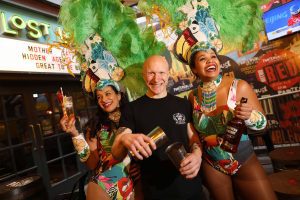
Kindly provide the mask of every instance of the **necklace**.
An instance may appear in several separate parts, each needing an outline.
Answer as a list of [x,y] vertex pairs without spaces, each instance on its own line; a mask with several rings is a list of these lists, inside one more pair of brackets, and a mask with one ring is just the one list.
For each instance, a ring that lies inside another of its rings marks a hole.
[[219,85],[220,85],[222,78],[223,77],[219,74],[217,78],[217,79],[214,80],[209,82],[203,82],[201,81],[199,85],[200,85],[201,90],[202,94],[201,111],[204,112],[210,112],[215,110],[216,108],[216,90]]
[[109,113],[108,117],[112,122],[117,123],[118,123],[121,115],[121,113],[119,109],[118,109],[114,111],[110,113]]

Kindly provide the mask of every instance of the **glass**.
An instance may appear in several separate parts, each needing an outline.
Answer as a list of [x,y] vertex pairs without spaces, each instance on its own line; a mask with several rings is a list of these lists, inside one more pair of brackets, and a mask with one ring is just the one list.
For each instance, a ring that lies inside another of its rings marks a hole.
[[74,117],[74,113],[73,100],[72,96],[64,96],[63,99],[63,107],[62,105],[64,115],[67,115],[69,119],[73,117]]
[[54,124],[51,124],[55,127],[55,131],[58,132],[62,132],[63,131],[61,125],[60,126],[61,115],[59,114],[55,114],[53,115],[54,119]]
[[39,94],[35,94],[33,95],[35,102],[35,108],[39,115],[40,114],[45,114],[46,111],[49,110],[50,106],[50,102],[49,101],[46,93],[43,93]]
[[77,163],[76,154],[71,156],[70,156],[64,159],[66,168],[67,176],[69,177],[77,173],[78,173]]
[[24,117],[25,113],[24,111],[25,109],[24,107],[23,96],[19,94],[15,95],[12,95],[4,96],[3,101],[4,101],[5,109],[5,113],[7,118],[12,119],[16,118],[20,118]]
[[45,152],[47,161],[54,159],[60,156],[57,142],[57,137],[50,137],[52,138],[48,138],[44,140]]
[[27,126],[27,120],[11,120],[13,121],[8,121],[7,124],[8,133],[10,136],[12,145],[13,144],[17,144],[26,142],[31,140],[31,136]]
[[62,112],[60,103],[58,99],[57,100],[57,95],[54,93],[52,93],[51,96],[51,98],[53,102],[53,111],[54,113],[58,113]]
[[10,150],[2,150],[4,151],[0,151],[1,162],[0,163],[0,178],[2,178],[10,175],[14,173],[14,169],[12,159],[13,157],[11,155]]
[[171,161],[175,166],[178,170],[180,167],[181,161],[184,159],[187,153],[185,148],[183,144],[179,142],[175,142],[167,147],[165,151]]
[[62,165],[62,160],[57,160],[57,161],[49,163],[48,166],[50,178],[50,183],[53,184],[54,184],[63,180],[64,180],[64,175]]
[[7,138],[5,123],[1,122],[0,125],[0,149],[7,146],[8,144],[8,136]]
[[0,119],[1,121],[4,120],[4,112],[2,104],[3,104],[2,100],[2,96],[0,96]]
[[64,134],[60,136],[60,142],[62,150],[62,154],[65,155],[71,153],[75,151],[73,145],[72,140],[68,134]]
[[42,115],[38,118],[40,125],[41,123],[42,132],[43,136],[45,136],[50,135],[54,133],[53,128],[52,120],[51,115]]
[[16,167],[18,171],[21,171],[32,167],[35,166],[32,153],[32,144],[28,144],[14,149],[14,153],[15,157]]

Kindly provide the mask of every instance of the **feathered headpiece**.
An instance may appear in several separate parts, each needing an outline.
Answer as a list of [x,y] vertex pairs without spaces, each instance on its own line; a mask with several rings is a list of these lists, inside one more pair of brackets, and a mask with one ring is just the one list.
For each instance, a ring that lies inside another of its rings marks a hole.
[[[173,48],[174,52],[178,59],[187,64],[193,52],[203,49],[214,48],[218,53],[222,50],[225,52],[238,49],[244,51],[248,50],[252,48],[259,35],[258,33],[263,30],[263,22],[261,19],[262,12],[259,6],[265,2],[258,0],[186,0],[174,1],[175,3],[164,0],[140,0],[141,8],[144,13],[152,13],[153,8],[158,7],[169,15],[171,20],[170,26],[174,28],[178,36]],[[185,17],[182,19],[182,13]]]
[[[125,6],[118,0],[76,0],[65,0],[62,4],[59,18],[63,26],[65,31],[73,35],[75,48],[79,51],[82,56],[81,62],[83,90],[92,94],[97,85],[104,85],[98,82],[104,80],[107,84],[109,79],[116,82],[120,81],[129,88],[135,88],[137,94],[141,94],[145,89],[140,73],[142,64],[147,57],[154,54],[159,54],[165,49],[164,44],[156,40],[151,27],[141,30],[136,21],[136,16],[134,10],[130,7]],[[126,79],[121,80],[124,74],[126,74]],[[135,87],[137,83],[141,88]]]
[[[107,84],[113,84],[119,81],[135,96],[141,95],[145,92],[145,88],[141,75],[142,64],[147,57],[154,54],[160,54],[168,49],[182,62],[188,63],[193,52],[200,49],[215,48],[217,51],[233,49],[249,49],[258,37],[258,32],[262,30],[262,26],[261,13],[259,5],[264,3],[260,0],[149,0],[140,0],[138,7],[141,13],[147,17],[147,25],[143,27],[139,26],[136,21],[136,13],[132,8],[124,5],[118,0],[64,0],[61,7],[60,14],[60,19],[65,31],[71,34],[75,47],[82,57],[82,80],[84,91],[89,93],[93,93],[95,89],[103,87]],[[154,24],[154,18],[159,20],[159,28],[163,33],[164,41],[169,40],[167,45],[157,40],[156,34],[157,30],[149,25]]]

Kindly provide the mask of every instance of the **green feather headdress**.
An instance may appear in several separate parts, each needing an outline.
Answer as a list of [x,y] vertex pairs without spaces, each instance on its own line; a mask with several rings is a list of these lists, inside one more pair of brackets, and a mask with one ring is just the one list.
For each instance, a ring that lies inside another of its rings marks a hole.
[[[237,49],[244,51],[251,49],[256,41],[258,40],[259,35],[258,33],[263,30],[263,22],[261,18],[262,12],[260,7],[262,4],[267,2],[267,0],[195,0],[180,0],[176,1],[168,0],[139,0],[140,9],[151,18],[153,12],[153,8],[158,7],[165,13],[169,14],[170,23],[169,25],[174,28],[176,32],[180,34],[191,22],[188,15],[194,15],[187,11],[184,15],[182,12],[184,7],[191,6],[195,8],[202,6],[207,7],[209,15],[213,18],[219,30],[219,36],[222,41],[224,51],[236,50]],[[185,25],[181,25],[183,21],[187,21]]]
[[[245,50],[250,49],[258,38],[258,33],[263,30],[262,25],[260,5],[264,2],[260,0],[156,0],[140,0],[138,6],[140,10],[147,18],[147,26],[142,28],[136,23],[136,15],[134,10],[130,7],[124,5],[118,0],[64,0],[61,7],[59,18],[66,32],[70,33],[73,39],[73,45],[82,56],[82,71],[84,87],[89,86],[85,91],[92,93],[96,86],[99,80],[112,79],[119,82],[125,72],[125,78],[121,81],[130,92],[135,96],[140,96],[145,92],[145,88],[141,74],[142,64],[147,57],[154,54],[161,54],[167,49],[164,43],[157,40],[155,36],[155,30],[150,25],[155,14],[159,19],[161,30],[171,29],[178,37],[174,45],[174,53],[178,59],[187,63],[193,49],[206,46],[215,48],[218,52],[225,48],[226,50],[239,49]],[[105,71],[101,72],[101,77],[94,77],[96,72],[97,67]],[[195,27],[201,31],[195,34]],[[108,60],[103,59],[105,56],[110,55]],[[101,39],[98,41],[94,41],[94,37]],[[117,79],[113,78],[115,74],[118,74]],[[93,42],[87,43],[92,38]]]
[[[86,48],[82,48],[88,38],[95,34],[99,35],[101,39],[101,46],[111,53],[116,60],[117,60],[118,66],[125,70],[126,78],[123,80],[125,87],[137,89],[136,84],[140,87],[135,92],[140,96],[145,90],[142,78],[140,73],[144,60],[151,55],[155,54],[159,54],[165,50],[165,46],[163,43],[156,40],[151,27],[147,28],[141,29],[136,22],[136,16],[133,9],[122,4],[117,0],[64,0],[61,6],[59,18],[62,25],[65,31],[71,34],[74,39],[74,44],[78,50],[82,55],[86,55]],[[91,82],[92,86],[86,90],[83,83],[83,86],[85,91],[92,93],[97,83]],[[91,63],[91,59],[85,57],[83,65],[89,67]],[[101,67],[101,62],[98,62],[98,67]],[[97,59],[92,61],[97,64]],[[86,74],[84,71],[83,75],[85,78]],[[83,67],[82,70],[88,70]],[[139,76],[135,76],[137,72]]]

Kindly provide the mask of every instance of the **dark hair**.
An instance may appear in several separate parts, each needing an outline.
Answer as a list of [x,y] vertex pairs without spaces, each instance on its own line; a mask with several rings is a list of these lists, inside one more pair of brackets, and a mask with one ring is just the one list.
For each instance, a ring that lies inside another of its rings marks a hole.
[[[197,53],[203,50],[198,50],[200,51],[196,51],[192,53],[190,60],[189,66],[191,69],[195,68],[195,58]],[[219,60],[219,56],[215,48],[210,48],[213,50]]]
[[[108,118],[108,113],[102,110],[98,103],[97,97],[95,94],[94,100],[95,98],[95,102],[97,102],[97,111],[93,117],[87,122],[85,126],[85,130],[89,129],[90,133],[90,137],[95,137],[96,133],[98,132],[102,125],[107,125],[109,128],[110,130],[111,124],[112,123]],[[128,99],[124,92],[119,92],[114,86],[110,85],[109,85],[113,90],[116,94],[120,94],[121,96],[120,104],[120,108],[126,103],[128,102]]]

